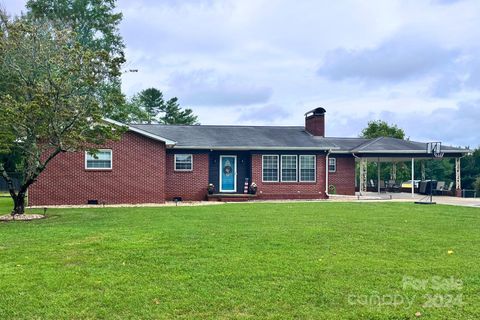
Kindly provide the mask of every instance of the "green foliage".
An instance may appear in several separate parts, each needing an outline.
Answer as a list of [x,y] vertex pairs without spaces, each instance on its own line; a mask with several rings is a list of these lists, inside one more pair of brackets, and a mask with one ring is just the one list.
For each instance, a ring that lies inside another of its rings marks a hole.
[[165,111],[165,102],[163,97],[163,93],[159,90],[155,88],[149,88],[142,91],[137,95],[132,98],[132,103],[136,105],[147,114],[147,121],[150,123],[155,120],[158,114]]
[[125,103],[125,98],[121,91],[121,66],[125,62],[124,53],[124,44],[119,32],[119,26],[123,14],[115,12],[116,0],[29,0],[27,3],[28,17],[32,19],[48,19],[57,30],[67,29],[74,31],[76,42],[81,46],[97,54],[108,70],[104,77],[97,83],[96,92],[105,103],[100,104],[106,113],[115,113],[117,108],[122,108]]
[[[47,209],[47,219],[25,223],[0,223],[0,319],[306,319],[416,319],[415,314],[419,310],[425,315],[419,319],[480,319],[480,253],[478,249],[480,217],[478,208],[447,206],[422,206],[409,203],[322,203],[308,202],[304,203],[259,203],[220,205],[215,206],[71,209]],[[461,280],[463,284],[461,290],[433,287],[432,280],[437,284]],[[405,288],[402,281],[406,276],[428,284],[415,289]],[[428,296],[440,296],[439,307],[425,308]],[[463,295],[463,305],[450,305],[447,298]],[[363,303],[350,304],[349,295],[356,297],[372,297]],[[402,298],[397,306],[380,303],[392,302],[392,296]],[[0,214],[6,211],[0,200]],[[44,210],[31,210],[40,214]]]
[[123,54],[124,44],[118,30],[122,17],[121,13],[115,12],[116,0],[29,0],[27,3],[28,14],[32,17],[41,19],[46,18],[55,22],[57,28],[62,29],[73,29],[76,33],[76,39],[80,45],[94,51],[102,51],[106,52],[111,56],[111,60],[119,65],[117,59],[121,60],[120,65],[123,61],[124,53]]
[[473,185],[474,185],[474,189],[479,193],[480,193],[480,176],[478,176],[475,181]]
[[108,118],[127,124],[134,123],[144,123],[149,122],[150,117],[149,114],[142,109],[139,104],[133,101],[127,101],[120,104],[108,114],[107,115]]
[[462,184],[463,188],[468,189],[474,189],[474,183],[477,177],[480,176],[480,148],[477,148],[472,154],[465,157],[461,160],[461,164]]
[[[4,154],[15,150],[21,158],[25,182],[18,194],[22,196],[50,161],[61,152],[74,151],[104,143],[108,139],[117,138],[121,130],[113,130],[112,126],[103,122],[104,110],[112,108],[111,104],[119,101],[113,94],[98,95],[99,84],[105,83],[116,71],[112,70],[110,56],[104,52],[87,49],[78,42],[76,33],[70,29],[57,29],[57,25],[48,20],[34,20],[23,17],[11,21],[3,20],[0,30],[0,87],[2,91],[0,97],[0,144]],[[7,180],[5,165],[2,161],[0,168],[3,177]],[[11,191],[12,198],[16,195]],[[107,92],[109,87],[105,86]]]
[[194,115],[192,110],[188,109],[182,110],[178,103],[178,99],[175,97],[166,102],[164,115],[160,117],[160,123],[167,124],[198,124],[198,118]]
[[390,137],[400,139],[405,139],[405,134],[404,130],[399,128],[395,124],[390,125],[386,122],[381,120],[377,120],[368,122],[367,127],[363,129],[361,133],[361,137],[370,139],[374,138],[383,137]]
[[133,96],[130,101],[109,115],[110,118],[125,123],[150,123],[173,124],[182,124],[189,125],[198,124],[198,117],[194,115],[191,109],[182,110],[176,97],[172,98],[167,101],[164,100],[163,93],[159,90],[155,88],[148,88]]

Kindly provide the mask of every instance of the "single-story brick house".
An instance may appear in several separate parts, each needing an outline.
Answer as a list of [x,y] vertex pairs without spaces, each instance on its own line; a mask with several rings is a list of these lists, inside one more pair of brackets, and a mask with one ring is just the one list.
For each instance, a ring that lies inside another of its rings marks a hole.
[[[336,194],[355,195],[355,162],[360,159],[379,161],[404,161],[413,158],[431,158],[424,143],[388,138],[372,139],[325,137],[325,109],[317,108],[305,114],[305,126],[244,126],[131,124],[119,141],[112,141],[101,147],[95,156],[82,152],[66,153],[58,155],[30,188],[29,195],[29,205],[34,206],[67,204],[78,205],[93,202],[110,204],[160,203],[180,197],[184,200],[207,200],[207,188],[209,184],[215,185],[215,197],[253,197],[245,195],[245,183],[257,185],[256,199],[327,199],[329,190],[335,190]],[[470,150],[457,148],[442,147],[445,156],[459,158]]]

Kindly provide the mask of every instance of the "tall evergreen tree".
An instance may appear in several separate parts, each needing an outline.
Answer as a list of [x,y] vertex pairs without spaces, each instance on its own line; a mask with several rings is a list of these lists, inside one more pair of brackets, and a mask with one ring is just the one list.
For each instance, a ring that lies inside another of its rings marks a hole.
[[178,98],[174,97],[166,101],[164,99],[163,93],[159,90],[155,88],[148,88],[134,95],[125,105],[118,109],[116,113],[112,114],[111,118],[118,121],[126,123],[150,123],[173,124],[180,124],[191,125],[198,124],[198,117],[194,114],[192,109],[182,109],[178,102]]
[[163,93],[159,90],[155,88],[149,88],[142,91],[137,95],[132,98],[132,103],[139,105],[148,116],[147,121],[148,123],[155,122],[157,117],[160,113],[165,111],[165,104],[163,96]]
[[174,97],[167,101],[165,105],[164,114],[160,119],[160,123],[167,124],[187,124],[191,125],[194,124],[198,124],[198,117],[194,115],[192,109],[188,109],[182,110],[180,106],[176,97]]

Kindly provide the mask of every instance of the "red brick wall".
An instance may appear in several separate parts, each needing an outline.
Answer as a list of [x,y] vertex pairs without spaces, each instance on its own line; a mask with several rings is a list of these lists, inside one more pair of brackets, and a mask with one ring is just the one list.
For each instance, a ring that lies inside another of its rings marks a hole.
[[325,135],[325,115],[312,115],[308,117],[307,117],[305,121],[305,130],[311,134],[315,136],[320,136],[324,137]]
[[[174,171],[174,154],[168,152],[166,166],[167,170],[166,181],[166,199],[171,200],[175,197],[182,197],[182,200],[199,201],[206,200],[207,190],[209,179],[209,157],[207,153],[203,154],[193,154],[193,171]],[[178,151],[177,153],[183,153]]]
[[321,199],[326,198],[325,191],[325,156],[321,155],[316,156],[317,165],[316,178],[316,182],[262,182],[262,154],[252,154],[252,181],[256,183],[258,188],[257,193],[259,199]]
[[347,195],[355,195],[355,159],[351,156],[347,157],[343,156],[341,157],[337,157],[334,155],[330,155],[330,158],[336,158],[336,173],[329,173],[329,185],[334,185],[336,189],[336,194]]
[[66,153],[60,154],[50,162],[46,169],[32,186],[29,191],[29,205],[37,206],[42,205],[76,205],[87,204],[88,199],[97,199],[99,203],[114,204],[159,203],[165,202],[165,145],[160,142],[147,138],[132,132],[128,132],[123,135],[122,140],[109,142],[103,148],[112,149],[112,170],[85,170],[85,152]]

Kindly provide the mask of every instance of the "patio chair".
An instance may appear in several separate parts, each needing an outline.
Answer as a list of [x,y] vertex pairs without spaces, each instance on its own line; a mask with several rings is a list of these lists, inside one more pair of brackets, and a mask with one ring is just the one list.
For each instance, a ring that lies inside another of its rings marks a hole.
[[395,180],[389,180],[388,185],[388,190],[391,192],[400,192],[400,187],[396,182]]
[[382,193],[382,191],[385,192],[387,191],[387,188],[384,180],[381,180],[380,183],[380,189]]
[[449,187],[444,187],[441,193],[443,195],[450,195],[453,187],[454,182],[450,182],[448,186]]
[[442,194],[445,187],[445,182],[443,181],[438,181],[436,187],[433,191],[434,194],[437,195]]

